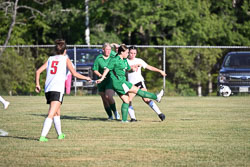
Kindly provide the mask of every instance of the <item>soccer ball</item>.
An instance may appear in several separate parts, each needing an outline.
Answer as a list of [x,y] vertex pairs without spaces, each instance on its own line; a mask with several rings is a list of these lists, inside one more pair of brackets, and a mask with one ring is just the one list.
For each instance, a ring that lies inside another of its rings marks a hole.
[[220,91],[220,95],[224,96],[222,97],[227,97],[231,95],[231,90],[228,86],[222,85],[220,87],[219,93]]

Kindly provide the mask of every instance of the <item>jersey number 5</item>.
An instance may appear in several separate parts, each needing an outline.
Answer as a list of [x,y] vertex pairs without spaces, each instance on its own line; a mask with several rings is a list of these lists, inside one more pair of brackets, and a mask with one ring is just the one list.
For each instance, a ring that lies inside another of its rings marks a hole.
[[51,68],[53,69],[49,72],[52,74],[56,74],[57,70],[57,66],[59,62],[57,61],[52,61]]

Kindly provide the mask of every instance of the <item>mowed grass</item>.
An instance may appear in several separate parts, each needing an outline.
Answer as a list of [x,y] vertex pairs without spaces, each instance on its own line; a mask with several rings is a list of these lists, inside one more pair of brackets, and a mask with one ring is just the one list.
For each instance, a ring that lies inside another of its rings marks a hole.
[[[159,107],[166,116],[166,120],[161,122],[157,115],[137,96],[133,102],[138,122],[134,123],[122,123],[119,121],[107,121],[100,96],[65,96],[61,111],[62,130],[66,135],[66,139],[62,140],[57,140],[57,135],[53,125],[48,135],[49,141],[45,143],[37,141],[40,135],[44,120],[47,115],[48,107],[45,103],[45,97],[41,96],[8,96],[4,97],[12,103],[7,110],[0,109],[0,129],[9,133],[8,136],[0,137],[0,166],[54,166],[58,167],[67,166],[134,166],[138,167],[153,166],[222,166],[250,166],[250,96],[225,98],[221,97],[164,97],[161,103],[157,103]],[[121,100],[116,95],[115,99],[120,113]]]

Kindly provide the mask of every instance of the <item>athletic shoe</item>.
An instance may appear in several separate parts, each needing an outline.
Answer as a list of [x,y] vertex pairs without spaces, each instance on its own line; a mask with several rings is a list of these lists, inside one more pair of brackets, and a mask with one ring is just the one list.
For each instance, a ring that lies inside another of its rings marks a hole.
[[47,142],[48,140],[46,137],[42,136],[39,138],[39,141],[43,142]]
[[125,123],[129,123],[129,121],[125,120],[127,121],[123,121],[123,120],[120,122]]
[[161,99],[164,94],[164,90],[163,89],[160,91],[161,92],[157,94],[157,98],[156,100],[159,104],[161,100]]
[[66,135],[63,133],[59,135],[58,138],[59,139],[64,139]]
[[7,109],[10,103],[11,102],[6,101],[4,104],[4,109]]
[[107,119],[109,120],[113,120],[113,116],[112,116]]
[[137,120],[133,118],[129,121],[132,122],[137,122]]
[[118,111],[114,112],[115,118],[116,119],[118,120],[119,118],[120,120],[120,116],[118,112],[116,112]]
[[163,121],[165,120],[165,115],[162,113],[158,115],[162,122]]

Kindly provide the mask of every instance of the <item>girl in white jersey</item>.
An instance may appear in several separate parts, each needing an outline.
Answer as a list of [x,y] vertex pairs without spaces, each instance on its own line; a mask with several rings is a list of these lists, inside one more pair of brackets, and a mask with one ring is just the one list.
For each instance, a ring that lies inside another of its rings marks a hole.
[[[137,53],[137,49],[135,46],[131,46],[129,49],[129,56],[127,60],[129,65],[132,67],[137,68],[137,70],[132,72],[128,73],[128,81],[130,82],[141,89],[145,91],[147,91],[147,89],[144,82],[144,79],[141,73],[141,67],[152,71],[159,72],[162,76],[166,76],[166,73],[163,71],[159,69],[149,65],[143,60],[139,58],[136,58]],[[161,112],[157,105],[151,100],[147,98],[142,98],[144,102],[150,106],[152,108],[162,121],[165,119],[165,115],[162,113]],[[130,102],[128,111],[131,118],[131,122],[132,122],[136,121],[135,112],[132,105],[132,100],[135,96],[137,94],[129,93],[129,100]]]
[[44,71],[46,69],[47,73],[46,77],[45,90],[45,94],[47,102],[47,104],[50,104],[48,115],[49,116],[45,119],[40,139],[38,140],[44,142],[49,141],[46,137],[51,127],[53,120],[58,135],[58,139],[63,139],[65,138],[65,134],[63,134],[61,130],[60,111],[60,107],[63,101],[63,98],[65,89],[66,69],[68,68],[72,75],[80,79],[91,81],[91,78],[83,76],[75,71],[70,60],[69,59],[66,55],[66,44],[64,40],[57,40],[55,41],[56,47],[55,45],[56,55],[54,56],[49,57],[49,58],[46,63],[41,66],[36,72],[36,91],[38,94],[41,90],[39,81],[40,79],[40,73]]

